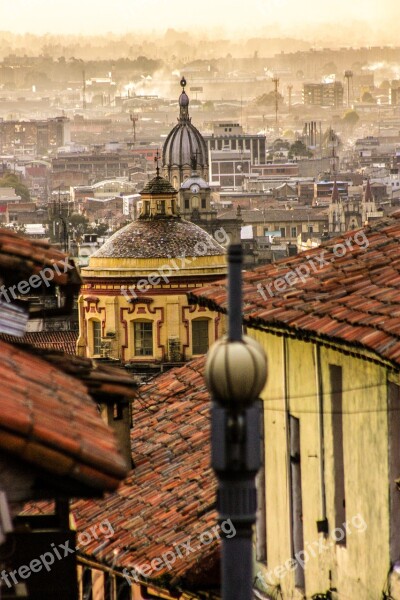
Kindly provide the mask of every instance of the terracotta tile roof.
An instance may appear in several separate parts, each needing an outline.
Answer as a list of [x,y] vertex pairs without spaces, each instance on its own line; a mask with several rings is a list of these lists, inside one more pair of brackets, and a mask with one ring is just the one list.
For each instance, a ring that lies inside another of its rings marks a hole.
[[[210,465],[209,448],[209,419],[210,399],[203,380],[204,361],[202,357],[158,377],[151,383],[139,389],[139,397],[133,405],[132,451],[135,467],[117,491],[102,500],[88,500],[76,502],[72,508],[79,530],[84,530],[96,520],[107,518],[116,532],[100,550],[99,540],[93,540],[81,550],[85,555],[129,571],[146,564],[168,552],[175,552],[176,560],[170,569],[164,564],[156,571],[148,573],[148,580],[136,572],[141,581],[165,586],[184,585],[188,587],[202,585],[217,585],[219,576],[219,545],[216,533],[208,545],[200,543],[200,535],[216,526],[215,494],[216,486]],[[176,547],[190,539],[193,550],[187,557],[182,544],[182,558],[175,551]]]
[[[315,336],[368,349],[398,366],[400,362],[400,212],[361,230],[344,234],[316,248],[245,273],[243,283],[244,305],[244,322],[251,327],[283,330],[304,338]],[[227,312],[226,281],[221,281],[190,294],[190,299],[215,310]],[[283,278],[289,274],[290,285]]]
[[78,337],[78,331],[44,331],[42,332],[26,332],[24,336],[17,338],[11,335],[4,334],[0,334],[0,339],[10,343],[24,343],[29,344],[37,348],[60,350],[69,355],[76,355],[76,344]]
[[64,262],[66,258],[66,254],[53,247],[49,243],[38,240],[34,240],[13,232],[7,229],[0,229],[0,268],[3,275],[5,271],[13,273],[19,278],[23,275],[29,277],[30,275],[39,273],[45,266],[54,269],[54,265],[58,266],[60,273],[54,270],[54,282],[58,285],[64,285],[73,280],[75,284],[80,282],[76,269],[72,269],[64,274]]
[[[54,285],[61,286],[62,294],[65,298],[61,306],[57,308],[42,310],[34,306],[30,307],[30,314],[38,318],[69,314],[72,310],[74,295],[78,293],[81,285],[81,278],[72,259],[65,254],[44,241],[31,239],[6,229],[0,229],[0,284],[4,284],[5,288],[1,295],[7,294],[11,299],[10,286],[15,286],[24,281],[28,283],[29,278],[34,275],[41,278],[43,282],[34,281],[35,294],[43,289],[47,290]],[[47,283],[40,276],[44,269],[52,269],[52,278],[46,270]],[[6,302],[9,301],[5,295]]]
[[[93,490],[114,490],[126,473],[125,464],[117,449],[117,445],[111,430],[102,421],[85,385],[66,372],[75,359],[57,353],[58,363],[62,363],[62,370],[50,362],[38,356],[38,351],[0,341],[0,449],[16,456],[42,470],[63,478],[79,482]],[[83,379],[90,379],[90,373],[79,377]],[[82,368],[77,365],[75,375]]]
[[148,182],[142,190],[141,195],[151,194],[152,195],[161,195],[165,194],[169,196],[173,195],[176,196],[178,192],[171,184],[168,180],[160,176],[156,176]]

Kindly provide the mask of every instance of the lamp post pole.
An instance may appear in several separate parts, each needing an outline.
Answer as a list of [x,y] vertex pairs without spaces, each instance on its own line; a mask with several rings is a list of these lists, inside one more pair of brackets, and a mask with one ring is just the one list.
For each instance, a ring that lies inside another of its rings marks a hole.
[[230,520],[236,532],[233,537],[222,537],[222,600],[251,600],[253,575],[252,531],[256,515],[256,491],[255,478],[261,462],[260,407],[258,396],[264,386],[266,378],[266,360],[262,347],[252,339],[242,335],[242,245],[230,245],[228,252],[228,273],[229,329],[228,336],[216,342],[209,351],[206,367],[206,381],[212,396],[211,424],[212,466],[218,478],[217,500],[220,523]]

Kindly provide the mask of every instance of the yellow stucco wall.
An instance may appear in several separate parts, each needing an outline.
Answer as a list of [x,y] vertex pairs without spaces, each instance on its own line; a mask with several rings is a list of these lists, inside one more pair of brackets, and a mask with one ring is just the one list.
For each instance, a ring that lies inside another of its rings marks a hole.
[[[291,506],[289,445],[288,440],[288,413],[300,419],[301,488],[302,497],[304,550],[308,553],[305,566],[305,594],[307,599],[318,593],[324,593],[331,587],[339,591],[331,597],[370,600],[380,598],[390,566],[389,541],[388,454],[387,367],[358,357],[346,355],[335,348],[319,347],[320,378],[317,377],[317,344],[281,337],[265,332],[250,329],[247,333],[264,345],[269,361],[269,377],[262,397],[264,402],[266,498],[267,564],[254,564],[260,590],[271,593],[280,589],[283,599],[303,598],[303,592],[295,587],[293,564],[287,562],[292,557],[291,534]],[[343,441],[347,534],[345,546],[335,542],[334,536],[341,537],[340,531],[335,532],[334,477],[331,394],[329,364],[342,367],[343,381]],[[329,535],[318,534],[316,522],[325,516],[329,521]],[[323,452],[321,457],[320,441],[321,429],[319,415],[320,391],[323,405]],[[321,481],[321,461],[323,457],[323,481]],[[326,510],[324,514],[324,494]]]
[[[194,356],[192,344],[192,320],[197,319],[207,319],[209,343],[212,344],[224,331],[222,318],[211,311],[195,306],[189,306],[186,294],[162,294],[152,295],[146,292],[146,299],[151,299],[151,303],[141,301],[140,295],[137,302],[131,303],[123,296],[113,294],[109,296],[97,295],[94,291],[89,294],[82,294],[79,299],[80,325],[80,335],[78,341],[78,353],[82,356],[94,357],[92,326],[93,320],[100,321],[102,329],[102,337],[109,345],[108,355],[114,359],[144,361],[155,360],[160,361],[166,359],[169,352],[169,340],[176,338],[179,342],[180,350],[186,360]],[[134,321],[153,322],[153,354],[149,356],[135,356],[134,349]],[[95,297],[99,300],[93,303],[85,299]]]
[[[202,287],[216,278],[224,277],[226,270],[226,255],[169,258],[140,259],[134,258],[109,258],[91,257],[89,266],[81,271],[84,281],[79,300],[79,309],[80,331],[77,347],[78,355],[91,357],[95,356],[93,344],[93,321],[100,321],[102,337],[105,343],[107,356],[127,362],[131,360],[148,362],[167,360],[170,354],[170,341],[177,338],[183,359],[194,357],[192,341],[192,320],[197,319],[208,319],[208,336],[210,345],[224,332],[223,319],[216,313],[197,306],[189,306],[187,294],[190,290]],[[134,347],[134,321],[145,321],[153,323],[153,354],[149,356],[135,356]]]

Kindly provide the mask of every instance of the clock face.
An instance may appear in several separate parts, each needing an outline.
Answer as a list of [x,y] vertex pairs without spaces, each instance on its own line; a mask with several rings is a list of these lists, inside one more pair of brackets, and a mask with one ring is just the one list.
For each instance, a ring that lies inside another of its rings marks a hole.
[[193,184],[190,189],[194,193],[198,193],[200,188],[199,187],[197,184]]

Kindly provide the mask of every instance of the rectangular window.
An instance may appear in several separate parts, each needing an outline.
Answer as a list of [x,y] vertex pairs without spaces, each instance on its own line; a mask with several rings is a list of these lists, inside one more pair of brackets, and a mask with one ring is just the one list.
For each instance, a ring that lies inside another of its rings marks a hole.
[[123,417],[123,413],[122,406],[121,402],[115,402],[113,405],[113,420],[121,420]]
[[91,569],[87,567],[84,567],[82,576],[83,600],[93,600],[93,591],[92,580]]
[[201,207],[202,209],[206,209],[206,198],[202,198],[201,201]]
[[93,335],[92,339],[93,343],[93,354],[98,356],[101,352],[101,322],[99,321],[92,321],[92,331]]
[[207,320],[192,320],[192,338],[193,354],[203,354],[207,353],[209,346],[209,335],[208,331],[209,321]]
[[[342,405],[343,401],[342,394],[343,384],[342,367],[334,365],[329,365],[330,380],[331,398],[332,431],[333,439],[333,453],[334,471],[335,493],[334,501],[335,515],[335,527],[345,531],[342,524],[346,522],[345,489],[344,462],[343,429],[343,420]],[[347,545],[345,536],[339,543],[342,545]]]
[[135,356],[153,356],[153,327],[152,322],[134,322],[134,352]]
[[297,237],[297,227],[293,226],[295,227],[291,227],[291,236],[292,238]]
[[284,237],[286,236],[286,228],[284,227],[280,227],[281,236]]
[[264,404],[262,400],[258,400],[260,407],[260,436],[262,463],[256,477],[257,499],[256,528],[256,560],[260,562],[267,563],[267,548],[266,525],[266,484],[265,461],[265,450],[264,427]]
[[389,454],[389,499],[390,515],[389,519],[390,559],[392,565],[399,559],[400,553],[400,494],[395,481],[400,477],[400,387],[390,381],[388,388],[388,420]]
[[104,600],[113,600],[114,598],[114,577],[111,575],[105,572],[104,577]]
[[131,586],[129,582],[124,578],[118,578],[116,584],[117,582],[116,591],[116,596],[117,600],[131,600],[132,596],[131,591]]
[[185,209],[185,210],[189,210],[190,206],[190,204],[189,199],[185,199],[184,203]]
[[[300,420],[290,415],[289,417],[290,463],[291,497],[292,552],[292,557],[299,556],[299,552],[304,552],[303,523],[302,493],[301,480],[300,432]],[[305,583],[304,570],[300,562],[295,571],[295,587],[304,588]]]

